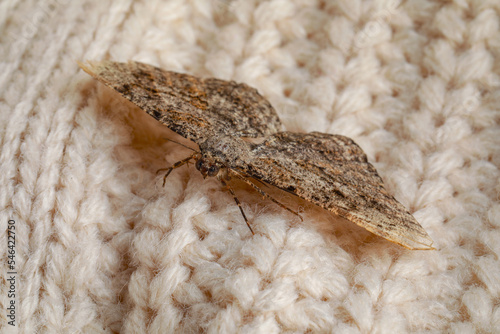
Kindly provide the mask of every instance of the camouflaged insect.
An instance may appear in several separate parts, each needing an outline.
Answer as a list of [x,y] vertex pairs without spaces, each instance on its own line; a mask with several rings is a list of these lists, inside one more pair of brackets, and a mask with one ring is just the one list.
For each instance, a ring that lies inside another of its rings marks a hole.
[[[166,71],[153,66],[137,62],[123,63],[104,61],[80,64],[82,69],[138,106],[164,125],[184,137],[198,144],[200,151],[195,151],[192,155],[169,168],[165,177],[174,169],[193,159],[197,169],[205,176],[217,177],[233,195],[248,225],[247,219],[233,191],[226,182],[233,176],[238,177],[281,206],[296,214],[269,196],[247,178],[249,177],[274,186],[303,198],[361,226],[373,233],[410,249],[432,249],[432,241],[426,232],[410,213],[384,189],[382,180],[359,146],[347,137],[316,132],[306,134],[281,131],[282,126],[273,106],[253,88],[243,84],[211,78],[202,79],[189,75]],[[261,138],[257,144],[247,138]]]

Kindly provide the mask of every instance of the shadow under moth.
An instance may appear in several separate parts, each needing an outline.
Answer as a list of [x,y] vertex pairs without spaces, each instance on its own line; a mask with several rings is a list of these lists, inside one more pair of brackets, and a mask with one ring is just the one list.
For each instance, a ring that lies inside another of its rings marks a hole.
[[[379,236],[410,249],[433,249],[431,238],[404,206],[385,190],[382,180],[360,147],[350,137],[316,132],[300,133],[281,131],[282,125],[272,105],[254,89],[246,84],[212,78],[203,79],[188,75],[164,70],[150,65],[131,61],[125,63],[103,61],[79,64],[84,71],[116,91],[173,131],[197,144],[199,151],[190,148],[194,154],[166,169],[165,178],[174,169],[194,159],[196,168],[205,176],[217,177],[233,196],[248,226],[252,230],[237,198],[227,182],[233,177],[241,179],[274,202],[294,214],[298,213],[286,207],[267,194],[250,179],[274,186],[328,210],[354,223]],[[259,138],[258,142],[250,139]]]

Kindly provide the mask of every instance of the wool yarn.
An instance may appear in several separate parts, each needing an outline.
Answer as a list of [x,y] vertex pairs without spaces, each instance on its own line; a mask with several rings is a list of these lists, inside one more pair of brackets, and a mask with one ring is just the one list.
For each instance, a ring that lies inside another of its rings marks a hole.
[[[499,2],[494,0],[307,0],[205,0],[132,1],[4,0],[0,5],[0,190],[0,253],[7,260],[9,219],[15,222],[16,299],[9,298],[9,281],[0,280],[0,332],[167,333],[403,333],[407,332],[492,333],[500,331],[500,205],[498,201],[500,156],[500,59]],[[436,251],[409,251],[309,203],[271,188],[265,190],[292,209],[301,208],[304,222],[265,199],[239,180],[232,184],[256,233],[252,236],[230,194],[214,179],[204,179],[192,165],[174,170],[162,188],[162,178],[156,171],[188,156],[189,151],[165,138],[189,144],[127,101],[80,71],[76,60],[136,60],[192,75],[244,82],[258,89],[274,106],[287,130],[301,132],[318,131],[351,136],[365,151],[385,182],[387,190],[409,209],[434,240]],[[6,310],[12,299],[16,301],[16,326],[9,325]],[[2,278],[10,271],[5,261],[0,268]]]

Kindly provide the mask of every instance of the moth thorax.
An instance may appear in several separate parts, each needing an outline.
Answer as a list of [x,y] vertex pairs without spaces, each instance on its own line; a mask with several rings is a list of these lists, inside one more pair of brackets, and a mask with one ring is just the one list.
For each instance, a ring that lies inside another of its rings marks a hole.
[[204,143],[200,145],[201,152],[210,152],[211,155],[219,158],[219,160],[226,161],[226,159],[232,159],[236,156],[241,153],[241,145],[247,146],[241,140],[241,139],[235,136],[214,136],[207,139]]

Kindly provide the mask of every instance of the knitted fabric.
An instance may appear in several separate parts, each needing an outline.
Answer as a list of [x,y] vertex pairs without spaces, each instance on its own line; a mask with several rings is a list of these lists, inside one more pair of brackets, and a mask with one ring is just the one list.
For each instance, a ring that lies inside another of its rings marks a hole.
[[[0,331],[81,333],[281,333],[403,333],[408,332],[491,333],[500,331],[500,169],[500,30],[499,26],[500,4],[497,0],[331,0],[234,0],[105,1],[95,0],[3,0],[0,4],[0,226],[1,277],[9,277],[7,231],[10,220],[15,222],[16,326],[8,325],[9,281],[0,280]],[[254,87],[273,104],[287,130],[299,132],[319,131],[350,136],[362,147],[385,181],[386,189],[412,212],[435,242],[436,251],[409,251],[309,203],[269,187],[264,190],[293,210],[300,208],[304,221],[262,197],[242,181],[231,182],[256,234],[251,235],[231,195],[213,178],[204,179],[192,164],[173,171],[162,187],[162,175],[155,172],[188,156],[190,151],[164,138],[190,144],[79,69],[76,61],[103,59],[118,61],[135,60],[202,77],[214,77],[246,83]]]

